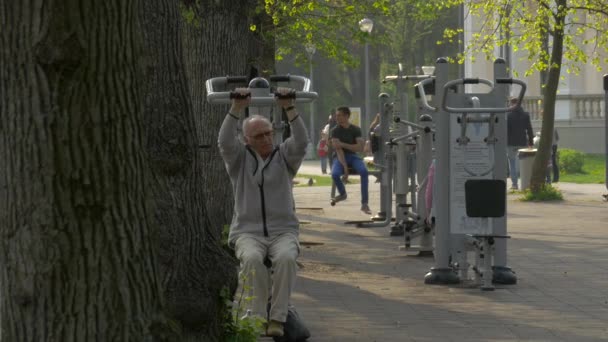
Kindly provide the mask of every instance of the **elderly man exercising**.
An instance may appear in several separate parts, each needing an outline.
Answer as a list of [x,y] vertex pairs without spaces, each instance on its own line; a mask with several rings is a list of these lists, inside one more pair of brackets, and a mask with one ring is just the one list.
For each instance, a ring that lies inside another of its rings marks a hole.
[[[232,99],[232,106],[225,118],[219,132],[219,148],[232,184],[234,196],[234,214],[230,228],[229,243],[234,248],[241,265],[241,279],[254,297],[252,302],[248,303],[253,314],[266,319],[270,276],[264,262],[268,258],[272,264],[272,296],[266,333],[270,336],[283,336],[283,326],[287,316],[289,299],[295,284],[297,267],[296,260],[299,254],[299,222],[295,214],[292,187],[292,181],[304,158],[308,141],[305,125],[295,108],[293,99],[280,97],[276,99],[277,104],[285,111],[291,127],[291,136],[278,146],[274,145],[272,124],[263,116],[255,115],[244,119],[242,129],[244,144],[238,137],[237,131],[238,123],[250,101],[250,97]],[[285,96],[291,89],[278,87],[277,92]],[[245,88],[235,90],[245,97],[250,92]]]

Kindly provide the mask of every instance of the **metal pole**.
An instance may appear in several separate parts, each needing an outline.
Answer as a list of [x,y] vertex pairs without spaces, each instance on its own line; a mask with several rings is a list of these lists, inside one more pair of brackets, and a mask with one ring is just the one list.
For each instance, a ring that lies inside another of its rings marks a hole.
[[603,75],[603,83],[605,94],[604,113],[605,121],[605,145],[606,161],[605,168],[606,166],[605,173],[606,173],[605,180],[605,185],[608,190],[608,74]]
[[[450,125],[449,114],[442,111],[435,113],[434,121],[437,129],[435,146],[436,150],[434,197],[433,195],[436,221],[435,242],[436,246],[435,253],[435,268],[441,270],[445,270],[449,269],[450,241],[450,225],[449,180],[450,176],[449,161],[450,154],[449,149],[451,141],[450,138]],[[447,60],[440,58],[437,62],[437,69],[436,88],[435,95],[437,100],[441,100],[443,95],[443,86],[448,80],[448,67]]]
[[[310,102],[310,138],[313,149],[314,151],[314,147],[316,147],[315,139],[314,118],[314,102]],[[314,87],[313,77],[313,73],[312,54],[309,59],[309,74],[311,87],[310,88],[311,92]]]
[[[450,238],[451,231],[450,222],[450,146],[452,142],[450,136],[450,119],[449,114],[442,109],[434,114],[433,120],[436,128],[435,157],[435,172],[433,190],[433,197],[435,212],[434,217],[436,218],[435,235],[435,248],[434,253],[435,261],[435,265],[425,276],[425,284],[454,284],[460,282],[460,277],[450,268],[450,251],[451,247]],[[437,103],[442,103],[444,93],[443,89],[448,80],[448,63],[446,58],[439,58],[436,63],[435,95]]]
[[365,47],[365,109],[362,115],[361,122],[361,127],[363,136],[367,136],[367,121],[366,119],[368,115],[371,115],[369,92],[370,92],[369,87],[369,43],[366,42]]

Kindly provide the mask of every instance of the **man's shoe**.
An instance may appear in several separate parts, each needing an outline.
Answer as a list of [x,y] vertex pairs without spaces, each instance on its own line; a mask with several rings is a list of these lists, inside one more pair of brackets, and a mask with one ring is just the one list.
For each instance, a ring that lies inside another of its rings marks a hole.
[[284,333],[283,323],[273,320],[272,319],[268,325],[267,332],[267,336],[276,337],[281,337],[285,334]]
[[361,207],[361,211],[362,211],[367,214],[370,215],[371,215],[372,212],[371,211],[368,205],[367,204],[363,204]]
[[347,194],[345,194],[347,193],[336,196],[333,198],[333,202],[336,203],[347,199]]

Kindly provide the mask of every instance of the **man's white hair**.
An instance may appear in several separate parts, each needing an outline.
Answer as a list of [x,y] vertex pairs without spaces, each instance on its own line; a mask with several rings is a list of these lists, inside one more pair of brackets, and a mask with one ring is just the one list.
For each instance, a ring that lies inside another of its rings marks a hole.
[[259,121],[265,122],[268,126],[272,125],[270,121],[265,117],[261,115],[254,115],[247,117],[243,122],[243,127],[242,131],[244,136],[249,136],[249,132],[251,125],[252,122]]

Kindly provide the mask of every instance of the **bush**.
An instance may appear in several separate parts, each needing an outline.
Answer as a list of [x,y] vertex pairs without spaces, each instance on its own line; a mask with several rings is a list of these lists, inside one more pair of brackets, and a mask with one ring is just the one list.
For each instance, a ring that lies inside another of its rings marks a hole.
[[563,196],[560,190],[554,187],[550,184],[544,184],[540,190],[537,194],[532,193],[528,188],[523,193],[522,201],[546,201],[563,200]]
[[571,174],[576,173],[583,173],[584,157],[583,153],[573,149],[559,149],[559,165],[560,171]]
[[264,326],[265,320],[258,316],[252,315],[250,311],[245,309],[247,303],[252,302],[253,298],[244,294],[249,291],[250,287],[246,285],[247,281],[247,275],[241,275],[241,282],[242,284],[240,292],[233,301],[231,300],[230,292],[227,287],[223,287],[220,294],[223,305],[224,327],[222,341],[227,342],[256,342],[261,334],[264,330]]

